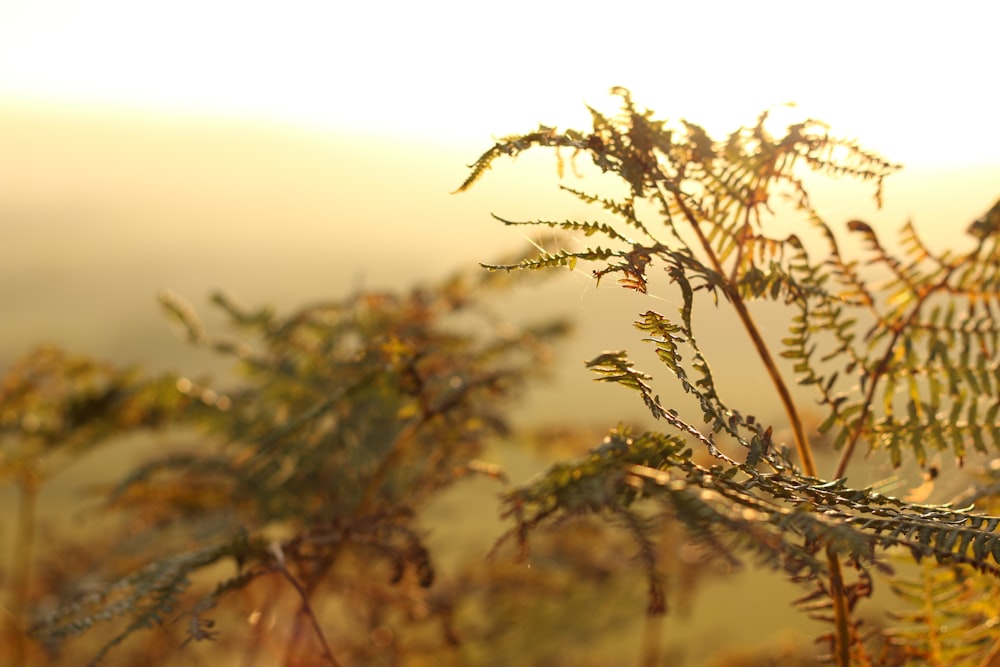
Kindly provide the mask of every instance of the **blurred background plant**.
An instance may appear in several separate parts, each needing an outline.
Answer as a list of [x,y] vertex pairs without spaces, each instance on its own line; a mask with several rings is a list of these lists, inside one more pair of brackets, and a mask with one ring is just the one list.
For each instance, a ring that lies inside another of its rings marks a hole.
[[[267,309],[248,311],[220,293],[213,298],[243,338],[207,335],[190,307],[174,294],[160,300],[191,342],[233,358],[244,379],[228,390],[212,388],[206,380],[177,376],[146,377],[139,371],[73,357],[53,348],[40,348],[10,367],[3,383],[4,479],[19,488],[18,553],[5,578],[11,602],[5,624],[7,658],[14,664],[42,664],[44,655],[55,664],[78,664],[88,648],[98,656],[140,628],[153,629],[153,639],[125,646],[113,660],[146,664],[152,654],[165,663],[190,640],[217,639],[215,656],[232,652],[236,641],[264,664],[309,664],[318,654],[347,664],[370,663],[378,656],[458,651],[458,636],[470,634],[454,620],[454,610],[481,589],[504,592],[479,566],[441,578],[426,542],[425,508],[446,488],[471,475],[505,479],[500,468],[479,458],[491,441],[508,434],[504,411],[530,378],[543,374],[553,344],[568,332],[566,323],[556,319],[522,329],[497,319],[486,302],[511,281],[503,277],[457,275],[439,284],[402,293],[366,292],[280,316]],[[36,550],[33,500],[57,461],[70,462],[90,449],[141,429],[168,430],[157,454],[106,492],[98,510],[118,517],[113,534],[91,532],[87,546],[48,542]],[[216,614],[241,617],[251,637],[212,630]],[[488,638],[495,618],[483,607],[477,621]],[[56,598],[75,602],[41,619]]]

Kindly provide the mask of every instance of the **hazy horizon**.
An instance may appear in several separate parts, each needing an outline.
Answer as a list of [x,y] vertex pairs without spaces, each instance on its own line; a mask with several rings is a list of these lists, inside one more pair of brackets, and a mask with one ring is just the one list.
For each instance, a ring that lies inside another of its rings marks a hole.
[[[316,299],[339,297],[359,288],[399,288],[436,279],[523,246],[525,239],[490,218],[491,211],[514,219],[592,217],[598,214],[557,191],[554,159],[543,150],[499,165],[469,193],[450,194],[465,177],[468,163],[493,142],[489,137],[466,146],[311,131],[295,127],[168,114],[145,116],[109,111],[0,107],[0,138],[7,159],[0,161],[0,214],[5,242],[0,250],[0,298],[8,324],[0,330],[0,369],[38,342],[51,341],[80,352],[159,367],[189,366],[208,361],[177,338],[158,311],[154,296],[166,288],[181,294],[208,316],[207,294],[222,288],[249,305],[274,305],[285,310]],[[818,185],[815,200],[834,228],[857,216],[891,231],[911,217],[932,243],[956,244],[956,233],[987,209],[998,193],[1000,164],[989,167],[905,170],[887,180],[885,209],[876,212],[864,185],[825,182]],[[575,274],[539,283],[537,299],[522,291],[514,311],[542,316],[554,310],[578,319],[580,331],[561,357],[563,384],[539,391],[567,410],[574,403],[565,390],[572,387],[610,411],[633,407],[632,397],[592,388],[581,362],[606,348],[642,348],[629,322],[647,307],[672,312],[671,294],[640,298],[603,283],[598,291],[586,271]],[[760,371],[752,363],[744,366],[752,376]]]

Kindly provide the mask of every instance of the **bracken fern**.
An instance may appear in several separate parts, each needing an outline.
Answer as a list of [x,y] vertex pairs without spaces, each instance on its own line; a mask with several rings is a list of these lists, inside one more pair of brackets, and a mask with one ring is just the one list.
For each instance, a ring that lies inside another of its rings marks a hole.
[[[105,572],[97,591],[79,594],[35,624],[30,634],[55,653],[69,639],[111,623],[117,629],[96,652],[92,665],[141,629],[181,635],[175,645],[222,638],[213,618],[223,600],[244,608],[243,615],[289,615],[289,623],[269,639],[286,664],[296,664],[315,651],[330,665],[365,662],[387,617],[403,619],[391,625],[405,647],[407,625],[436,625],[442,646],[454,643],[448,619],[450,600],[431,598],[437,569],[418,522],[420,512],[439,491],[469,475],[503,476],[495,467],[478,459],[489,441],[507,431],[504,407],[523,384],[545,367],[550,341],[565,334],[566,324],[554,319],[534,327],[497,326],[483,292],[513,281],[481,272],[477,277],[457,275],[439,284],[402,293],[362,292],[340,300],[308,306],[283,317],[268,309],[247,310],[222,293],[212,299],[243,334],[241,338],[208,335],[191,307],[174,294],[163,294],[162,305],[192,342],[234,359],[245,380],[223,393],[207,381],[174,376],[170,383],[171,424],[195,435],[196,448],[174,448],[129,472],[108,494],[105,508],[127,518],[130,535],[123,544],[130,561],[149,560],[116,578]],[[107,424],[110,413],[92,408],[67,430],[78,436]],[[60,405],[50,392],[39,394],[39,402],[63,420],[81,410]],[[333,629],[317,602],[328,606],[340,599],[344,609]],[[7,379],[8,386],[31,386],[17,366]],[[34,409],[8,390],[10,411]],[[73,370],[57,362],[53,376]],[[129,407],[119,399],[112,416]],[[284,587],[277,592],[267,588],[276,581]]]
[[[951,451],[961,464],[968,449],[994,454],[1000,442],[1000,390],[996,317],[1000,228],[1000,203],[968,228],[973,249],[964,253],[931,250],[910,223],[900,231],[898,256],[886,248],[870,225],[855,219],[846,224],[868,257],[848,260],[831,225],[812,207],[805,180],[809,172],[870,182],[881,206],[883,181],[899,167],[809,120],[789,126],[783,134],[771,134],[769,113],[718,142],[693,122],[668,123],[634,104],[627,90],[615,89],[623,104],[620,114],[610,117],[592,109],[592,131],[543,129],[502,139],[478,159],[459,191],[471,187],[495,161],[534,148],[570,149],[573,161],[585,156],[602,172],[619,177],[625,194],[614,198],[562,188],[602,210],[607,220],[501,222],[555,228],[566,233],[565,245],[513,264],[487,266],[494,270],[537,269],[593,262],[595,280],[614,275],[625,288],[646,293],[654,266],[662,269],[681,300],[675,317],[648,310],[635,323],[682,388],[697,400],[701,415],[684,417],[652,391],[651,377],[635,368],[624,352],[607,352],[588,363],[598,378],[637,391],[652,415],[667,424],[667,431],[612,432],[608,443],[577,462],[559,464],[537,481],[505,493],[504,502],[516,525],[508,535],[526,549],[531,531],[568,515],[595,514],[632,526],[654,514],[679,523],[718,557],[737,562],[747,553],[807,588],[803,601],[813,614],[832,622],[829,659],[838,664],[887,664],[889,653],[871,648],[884,645],[860,627],[854,606],[871,592],[871,573],[890,573],[900,552],[918,563],[933,563],[922,580],[928,585],[954,586],[943,573],[958,573],[984,591],[995,586],[978,577],[1000,575],[1000,519],[946,506],[921,505],[849,485],[844,475],[858,447],[885,451],[897,467],[907,452],[923,467],[929,451]],[[739,318],[785,411],[796,454],[776,446],[768,427],[724,401],[699,344],[693,313],[705,307],[727,303]],[[823,417],[820,429],[842,454],[831,475],[822,477],[779,357],[790,361],[797,384],[814,390]],[[649,578],[649,612],[663,612],[665,596],[648,531],[631,530]],[[775,301],[787,307],[788,334],[768,342],[748,307],[755,300]],[[800,219],[801,231],[781,236],[772,232],[779,211]],[[998,633],[984,630],[963,655],[982,657]],[[891,655],[931,656],[941,664],[955,654],[925,646]],[[740,446],[742,453],[728,454],[716,442],[721,434]],[[893,633],[896,649],[921,634]],[[709,454],[713,463],[696,463],[696,450]],[[974,626],[981,615],[969,609],[965,624]],[[901,578],[895,588],[913,597]],[[889,278],[871,278],[879,270]]]

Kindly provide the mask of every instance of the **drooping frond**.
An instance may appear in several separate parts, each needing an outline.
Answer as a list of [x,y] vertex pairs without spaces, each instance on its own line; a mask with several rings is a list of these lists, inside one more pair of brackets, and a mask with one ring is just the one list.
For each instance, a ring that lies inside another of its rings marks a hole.
[[[891,555],[901,548],[915,560],[960,566],[1000,577],[1000,518],[971,515],[965,510],[916,504],[885,496],[871,488],[851,489],[844,480],[826,482],[790,471],[778,461],[770,461],[777,472],[757,472],[754,461],[734,467],[719,465],[707,467],[695,463],[688,424],[679,424],[680,435],[667,436],[650,431],[634,437],[626,428],[611,432],[604,444],[579,461],[554,466],[540,480],[505,493],[506,514],[517,522],[504,539],[516,538],[526,550],[530,533],[567,515],[594,514],[610,519],[652,500],[685,526],[692,538],[709,546],[712,555],[736,563],[748,552],[759,562],[784,571],[807,586],[826,570],[822,549],[831,548],[860,570],[892,571]],[[757,444],[755,456],[760,460],[772,459],[767,447]],[[627,387],[635,378],[622,378]],[[648,549],[639,539],[639,549]]]
[[495,143],[493,147],[484,153],[470,167],[470,174],[464,182],[454,192],[462,192],[471,187],[491,166],[493,162],[502,157],[514,157],[518,154],[532,147],[539,146],[558,148],[571,148],[578,150],[585,149],[588,139],[581,134],[571,130],[561,133],[550,127],[541,126],[534,132],[523,135],[512,135],[501,139]]
[[[770,430],[735,413],[722,423],[705,388],[712,386],[704,377],[699,386],[680,374],[681,384],[707,404],[706,421],[735,435],[747,447],[746,461],[739,465],[717,449],[711,433],[704,433],[663,407],[649,386],[650,376],[635,369],[622,353],[605,353],[589,363],[601,379],[638,391],[654,415],[668,422],[678,434],[671,437],[649,432],[633,438],[627,430],[612,431],[605,444],[577,463],[556,465],[541,481],[505,494],[509,514],[518,522],[510,535],[525,541],[530,531],[565,514],[584,512],[608,515],[629,510],[637,502],[653,499],[668,503],[673,517],[687,526],[693,537],[711,544],[717,555],[737,563],[741,551],[750,550],[761,562],[785,570],[796,579],[811,581],[826,568],[821,557],[821,547],[831,548],[857,567],[890,570],[889,554],[902,547],[917,563],[925,559],[964,566],[995,576],[1000,575],[1000,518],[979,516],[944,506],[925,506],[885,496],[873,489],[851,489],[843,479],[830,482],[802,475],[777,456],[769,442]],[[677,355],[674,337],[679,328],[648,312],[639,328],[658,330],[657,353],[671,367]],[[706,468],[693,462],[691,444],[730,464]],[[759,472],[758,464],[766,463],[774,472]]]

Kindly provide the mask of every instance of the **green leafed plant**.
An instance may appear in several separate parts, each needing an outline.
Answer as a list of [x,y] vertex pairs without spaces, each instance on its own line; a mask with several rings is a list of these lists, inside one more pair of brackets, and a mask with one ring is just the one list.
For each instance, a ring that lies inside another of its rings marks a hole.
[[[869,182],[881,206],[883,180],[899,168],[809,119],[774,134],[766,112],[754,124],[718,141],[691,122],[670,123],[635,105],[627,91],[618,88],[622,112],[612,117],[591,109],[593,128],[586,131],[547,128],[501,139],[477,160],[459,191],[469,188],[498,160],[535,148],[555,148],[561,173],[565,160],[586,160],[621,182],[620,195],[608,196],[563,186],[563,190],[600,210],[601,221],[500,220],[505,224],[555,228],[566,232],[564,244],[516,263],[488,266],[495,272],[593,264],[595,280],[615,276],[624,287],[644,294],[657,273],[664,274],[681,307],[669,314],[647,309],[634,323],[680,386],[698,402],[699,413],[683,414],[656,394],[650,376],[635,367],[626,352],[605,352],[588,363],[598,378],[633,390],[665,428],[634,434],[620,428],[585,458],[557,465],[536,481],[504,493],[505,512],[516,524],[505,537],[526,550],[532,531],[576,515],[599,515],[629,528],[648,577],[650,614],[665,612],[667,597],[650,517],[677,523],[718,558],[738,562],[749,556],[782,572],[805,589],[801,604],[808,613],[831,622],[826,658],[838,665],[899,664],[982,665],[1000,650],[1000,629],[980,626],[985,614],[979,607],[947,604],[938,592],[995,598],[995,579],[1000,573],[1000,518],[981,515],[970,507],[930,506],[851,486],[845,476],[862,448],[899,466],[908,455],[925,467],[930,452],[949,452],[962,464],[969,450],[992,455],[1000,446],[1000,365],[997,311],[1000,283],[1000,202],[966,229],[972,248],[966,252],[931,249],[909,223],[899,233],[899,252],[890,250],[871,226],[855,219],[845,229],[861,242],[863,257],[852,259],[841,248],[842,234],[812,206],[806,184],[810,173]],[[715,306],[734,310],[784,411],[787,423],[766,425],[724,399],[700,342],[696,313]],[[861,624],[857,604],[871,595],[873,576],[890,575],[899,556],[924,565],[914,585],[897,578],[892,586],[907,600],[932,607],[926,614],[900,617],[923,624],[917,631],[877,631]],[[820,471],[791,382],[811,390],[822,415],[820,431],[841,454],[830,470]],[[756,300],[781,303],[787,315],[787,334],[771,341],[752,314]],[[928,628],[978,627],[974,643],[928,640]],[[798,218],[794,233],[773,232],[779,213]],[[791,431],[792,452],[774,443],[775,426]]]

